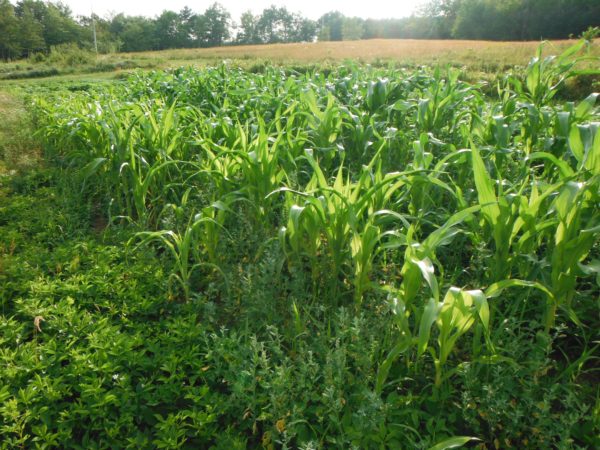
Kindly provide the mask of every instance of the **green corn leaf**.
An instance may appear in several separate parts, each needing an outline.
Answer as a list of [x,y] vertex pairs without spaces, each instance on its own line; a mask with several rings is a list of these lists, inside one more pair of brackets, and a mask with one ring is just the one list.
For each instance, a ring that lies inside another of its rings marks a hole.
[[559,60],[567,60],[571,58],[571,57],[579,52],[585,47],[586,43],[584,39],[580,39],[580,40],[568,48],[559,56]]
[[583,140],[582,140],[580,131],[577,125],[573,125],[569,134],[569,147],[572,153],[580,164],[583,162],[585,151]]
[[588,275],[596,275],[596,282],[599,287],[600,287],[600,260],[593,260],[588,263],[584,265],[585,264],[579,264],[579,267],[582,271],[583,272]]
[[559,159],[554,155],[550,153],[544,152],[536,152],[529,154],[525,161],[534,161],[539,159],[543,159],[549,161],[559,169],[562,178],[567,178],[573,176],[574,172],[567,162]]
[[597,100],[600,95],[599,93],[591,93],[587,98],[580,102],[575,111],[575,117],[579,120],[587,120],[593,111]]
[[429,450],[444,450],[462,447],[466,444],[471,441],[477,441],[481,439],[473,437],[459,436],[461,437],[452,437],[438,443],[430,448]]
[[390,371],[392,365],[398,358],[402,353],[406,352],[410,346],[411,340],[410,338],[405,338],[395,345],[392,349],[388,354],[380,366],[378,370],[376,379],[375,392],[380,395],[382,391]]
[[480,210],[482,206],[476,205],[460,211],[454,214],[439,228],[431,233],[423,242],[424,247],[431,249],[435,249],[439,246],[448,244],[456,233],[455,227],[470,219],[474,213]]
[[100,157],[96,158],[84,166],[81,170],[81,174],[85,180],[86,179],[96,174],[99,169],[108,161],[106,158]]
[[476,310],[479,317],[486,331],[489,329],[490,313],[488,302],[485,294],[480,290],[471,290],[464,293],[471,297]]
[[594,175],[600,175],[600,129],[596,129],[595,135],[592,143],[588,152],[586,161],[585,166]]
[[[568,220],[569,215],[573,208],[575,204],[575,200],[583,186],[583,184],[574,182],[567,182],[554,202],[554,206],[558,216],[559,220],[563,222]],[[557,241],[562,239],[557,239]]]
[[418,348],[418,355],[420,356],[424,354],[427,349],[428,344],[431,332],[431,328],[438,318],[441,310],[441,304],[432,297],[428,302],[423,311],[419,325]]
[[485,291],[485,295],[489,298],[493,298],[498,296],[506,289],[514,287],[531,287],[539,290],[546,294],[549,298],[553,299],[554,297],[548,288],[542,284],[538,282],[515,279],[507,279],[493,284],[488,287]]
[[479,203],[484,216],[490,225],[494,228],[498,225],[501,213],[497,201],[496,195],[491,180],[484,163],[476,146],[472,145],[472,153],[473,175],[478,194]]
[[417,259],[411,258],[411,262],[417,266],[420,270],[423,277],[432,291],[433,298],[439,301],[439,290],[437,280],[434,273],[434,268],[433,264],[429,258]]

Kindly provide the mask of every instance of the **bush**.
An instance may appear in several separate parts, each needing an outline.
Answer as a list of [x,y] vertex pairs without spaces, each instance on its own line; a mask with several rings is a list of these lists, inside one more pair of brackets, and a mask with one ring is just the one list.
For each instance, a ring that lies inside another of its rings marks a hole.
[[78,66],[92,64],[95,59],[95,54],[87,50],[85,50],[72,43],[62,44],[51,47],[50,53],[46,58],[46,62],[49,64],[63,66]]
[[582,33],[580,37],[585,40],[590,42],[599,37],[600,37],[600,27],[594,27],[590,26],[583,32]]
[[13,72],[3,75],[0,79],[7,80],[27,79],[34,78],[41,78],[59,75],[61,73],[57,68],[50,67],[36,70],[32,70],[21,72]]

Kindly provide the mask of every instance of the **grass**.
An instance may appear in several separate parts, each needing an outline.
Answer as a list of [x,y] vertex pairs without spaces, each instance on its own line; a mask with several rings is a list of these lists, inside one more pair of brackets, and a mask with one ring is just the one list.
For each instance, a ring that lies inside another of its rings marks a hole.
[[40,161],[40,153],[39,144],[32,138],[31,119],[21,99],[6,91],[0,91],[0,177],[15,173],[19,171],[38,166]]
[[3,96],[3,115],[30,118],[8,141],[19,143],[21,150],[2,153],[5,167],[12,167],[11,154],[35,154],[25,137],[44,148],[44,160],[0,178],[0,448],[44,446],[50,448],[452,448],[466,444],[483,448],[588,448],[599,446],[598,342],[600,142],[596,94],[565,103],[557,97],[585,43],[580,42],[554,59],[541,58],[501,78],[493,95],[456,68],[347,65],[250,70],[224,65],[202,70],[188,68],[137,74],[121,82],[36,82],[13,90],[28,101],[27,111],[16,96]]

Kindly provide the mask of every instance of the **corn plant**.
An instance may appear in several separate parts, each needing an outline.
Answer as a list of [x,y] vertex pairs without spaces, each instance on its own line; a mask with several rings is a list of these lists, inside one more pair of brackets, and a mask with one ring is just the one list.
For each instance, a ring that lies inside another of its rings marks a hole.
[[436,277],[434,275],[435,270],[433,262],[436,261],[436,253],[439,247],[449,244],[460,231],[459,225],[472,219],[474,213],[480,210],[480,206],[473,206],[454,214],[440,227],[431,233],[419,243],[416,237],[416,225],[410,225],[406,234],[396,232],[388,233],[389,239],[384,248],[389,249],[406,247],[404,254],[404,262],[400,273],[402,281],[398,290],[398,298],[408,307],[412,307],[413,301],[420,292],[423,281],[425,281],[435,297],[439,296],[439,289]]
[[[201,242],[198,238],[198,229],[209,224],[220,226],[213,218],[199,214],[191,218],[182,232],[171,230],[147,231],[136,233],[137,239],[141,241],[138,246],[145,245],[156,241],[167,249],[174,262],[174,270],[169,276],[169,284],[174,283],[180,287],[186,301],[190,299],[192,291],[191,281],[194,272],[203,266],[208,266],[220,270],[217,266],[204,260],[202,248],[200,246]],[[214,228],[210,227],[203,232],[206,238],[209,255],[214,244]]]
[[578,163],[577,169],[589,171],[591,175],[600,175],[600,132],[598,132],[599,123],[589,123],[584,125],[572,124],[569,136],[569,147],[572,153],[575,157]]
[[367,280],[372,262],[372,256],[376,241],[380,235],[378,228],[371,222],[377,213],[383,210],[394,192],[407,183],[405,173],[389,174],[381,179],[370,176],[378,158],[377,154],[365,169],[357,182],[349,181],[341,165],[332,184],[328,183],[318,163],[309,151],[306,158],[314,170],[313,177],[306,187],[307,193],[295,192],[285,187],[274,192],[283,192],[294,193],[306,199],[304,205],[290,204],[288,216],[288,225],[279,231],[285,249],[289,245],[291,251],[287,252],[288,256],[306,254],[316,264],[315,256],[322,245],[328,257],[333,275],[338,276],[348,261],[353,266],[355,291],[355,300],[359,302],[368,284]]
[[485,294],[480,290],[474,290],[466,291],[452,286],[447,292],[441,304],[437,304],[433,299],[429,301],[424,310],[419,329],[418,348],[418,354],[421,355],[428,349],[428,345],[431,325],[435,323],[439,331],[436,351],[429,347],[430,352],[434,360],[435,370],[435,386],[439,387],[442,382],[443,368],[447,361],[459,338],[470,330],[477,320],[483,325],[484,331],[488,333],[489,323],[489,308]]
[[574,66],[587,57],[583,56],[574,58],[577,53],[581,52],[585,45],[585,40],[580,40],[579,42],[570,47],[558,56],[551,56],[543,57],[543,51],[544,45],[539,46],[535,57],[531,59],[526,69],[523,81],[516,77],[511,77],[510,81],[518,94],[538,107],[546,104],[551,101],[558,91],[561,85],[570,77],[575,75]]
[[327,104],[322,108],[317,101],[317,97],[314,91],[309,90],[301,95],[303,102],[307,108],[306,116],[309,129],[309,135],[308,142],[312,144],[319,154],[314,157],[322,161],[324,169],[331,164],[336,151],[335,144],[342,129],[342,115],[340,110],[336,103],[335,98],[330,94],[327,95]]
[[[240,280],[240,291],[253,284],[253,277],[238,274],[250,259],[276,279],[264,291],[291,302],[283,308],[297,334],[307,333],[338,306],[352,304],[354,314],[380,314],[388,306],[393,319],[381,338],[375,392],[383,395],[393,369],[402,370],[404,377],[421,378],[424,364],[432,363],[434,393],[454,376],[453,360],[466,351],[473,364],[494,354],[501,345],[492,338],[504,319],[541,322],[539,331],[548,339],[566,317],[585,334],[589,328],[590,295],[598,270],[600,163],[597,93],[576,102],[560,102],[557,95],[575,70],[583,44],[579,43],[557,57],[544,57],[541,49],[525,70],[499,81],[494,95],[456,70],[375,68],[355,65],[324,70],[265,67],[257,74],[226,66],[138,74],[104,92],[71,93],[36,102],[41,137],[50,156],[65,167],[77,169],[80,191],[134,229],[137,244],[161,247],[170,258],[169,290],[189,300],[200,287],[199,275],[228,270]],[[530,297],[501,295],[511,287],[536,289]],[[225,298],[223,302],[237,311],[246,307]],[[285,285],[291,290],[275,294],[269,289]],[[293,343],[294,351],[302,349],[306,342]]]
[[551,289],[556,300],[547,314],[546,325],[549,329],[554,323],[557,306],[565,306],[568,312],[572,313],[572,304],[576,289],[577,276],[582,274],[579,265],[587,256],[600,235],[600,215],[597,207],[599,199],[600,178],[596,177],[586,183],[569,182],[562,188],[553,205],[558,221],[554,238],[554,246],[551,258]]
[[461,83],[458,79],[461,72],[449,70],[446,79],[442,78],[440,70],[436,69],[431,86],[424,90],[422,98],[418,101],[416,122],[421,132],[435,132],[439,135],[440,131],[447,129],[451,132],[458,129],[458,125],[463,118],[467,117],[470,113],[469,109],[471,98],[476,95],[471,86]]

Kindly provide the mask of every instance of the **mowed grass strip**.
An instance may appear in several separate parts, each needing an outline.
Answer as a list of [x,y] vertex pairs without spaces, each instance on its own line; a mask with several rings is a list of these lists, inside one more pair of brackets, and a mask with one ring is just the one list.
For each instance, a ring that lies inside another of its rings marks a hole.
[[27,114],[22,100],[17,98],[8,92],[0,90],[0,177],[17,170],[39,163],[39,145],[35,144],[31,136],[32,132],[30,120]]

